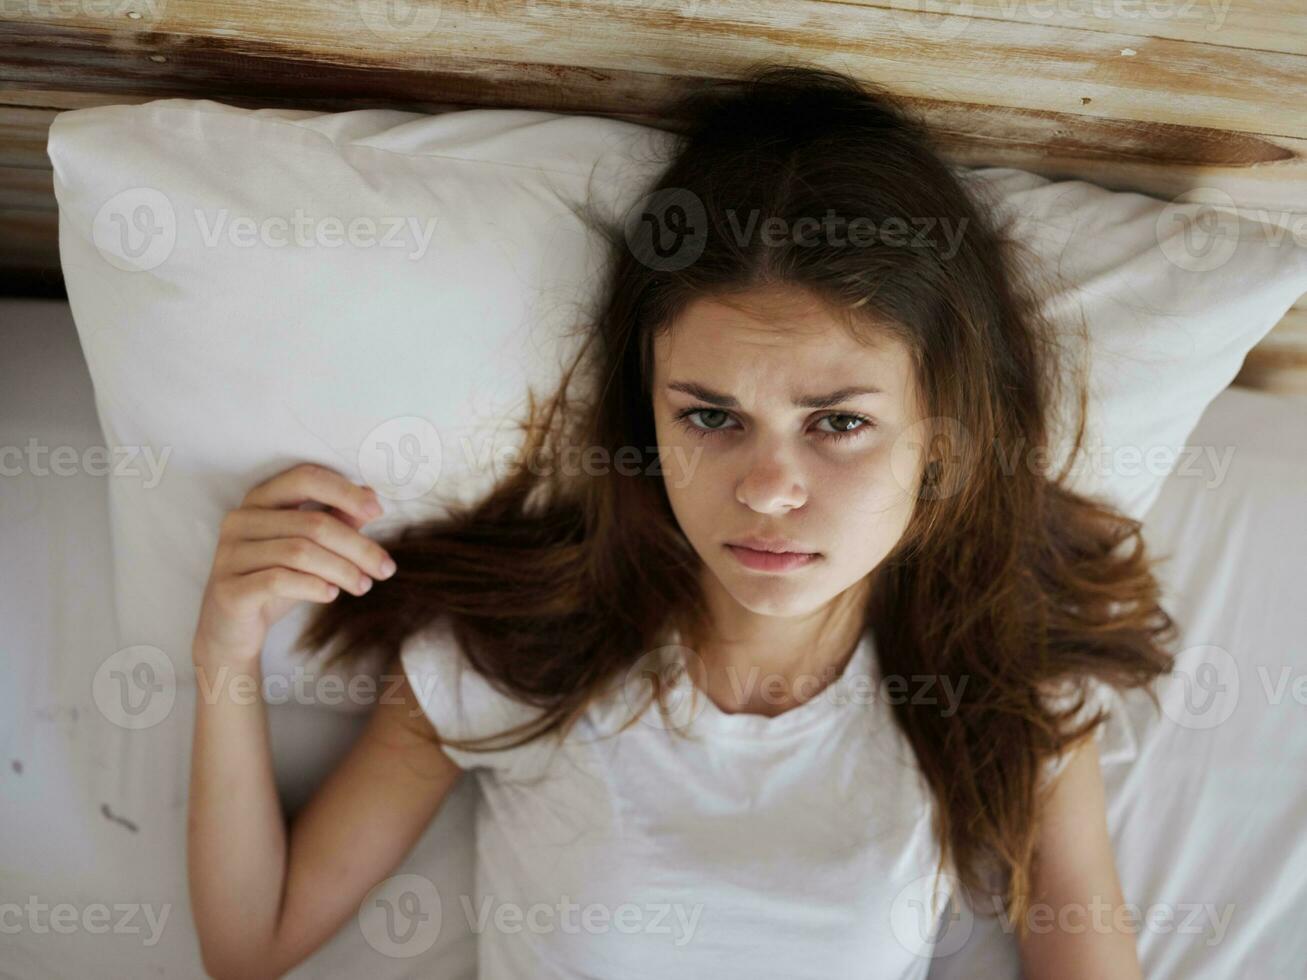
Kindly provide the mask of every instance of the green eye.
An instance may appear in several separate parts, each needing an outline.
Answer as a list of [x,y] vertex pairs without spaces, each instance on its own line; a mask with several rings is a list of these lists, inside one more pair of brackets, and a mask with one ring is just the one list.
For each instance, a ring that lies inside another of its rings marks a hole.
[[[874,421],[866,417],[853,413],[832,413],[822,417],[820,421],[824,422],[831,419],[840,420],[840,425],[850,427],[838,427],[833,430],[817,432],[821,438],[832,441],[838,441],[855,438],[874,429],[876,425]],[[709,407],[696,407],[683,410],[675,415],[675,421],[684,429],[702,438],[708,438],[730,430],[722,425],[704,424],[696,424],[692,419],[705,416],[722,416],[726,421],[732,417],[726,411]]]
[[711,431],[715,431],[719,430],[720,426],[707,423],[703,416],[710,416],[714,415],[723,417],[723,423],[729,419],[729,415],[725,412],[720,410],[699,410],[694,414],[698,414],[705,423],[705,428]]

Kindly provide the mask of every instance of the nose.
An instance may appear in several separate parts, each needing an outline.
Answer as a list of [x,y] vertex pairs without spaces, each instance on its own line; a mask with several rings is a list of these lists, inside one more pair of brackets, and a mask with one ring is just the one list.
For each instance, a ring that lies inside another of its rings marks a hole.
[[751,457],[749,468],[737,486],[737,500],[759,513],[785,513],[803,506],[807,500],[806,482],[793,462],[777,447],[760,446],[756,454]]

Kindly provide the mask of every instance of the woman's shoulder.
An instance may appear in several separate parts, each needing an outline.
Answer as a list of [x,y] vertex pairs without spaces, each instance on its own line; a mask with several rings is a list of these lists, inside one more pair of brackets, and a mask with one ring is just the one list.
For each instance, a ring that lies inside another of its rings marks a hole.
[[[399,658],[409,684],[423,710],[442,739],[481,739],[540,718],[544,710],[503,691],[471,663],[448,620],[443,618],[409,636],[400,647]],[[542,760],[548,748],[549,735],[525,745],[482,751],[443,746],[447,755],[463,769],[486,769],[502,777],[525,778]]]
[[[1121,692],[1111,684],[1089,674],[1064,679],[1047,687],[1043,702],[1050,710],[1060,714],[1072,712],[1060,725],[1063,731],[1076,730],[1101,712],[1104,718],[1092,731],[1098,743],[1101,765],[1130,762],[1138,756],[1138,740],[1128,706]],[[1053,757],[1046,765],[1044,778],[1046,782],[1056,778],[1069,762],[1071,751],[1067,750],[1062,755]]]

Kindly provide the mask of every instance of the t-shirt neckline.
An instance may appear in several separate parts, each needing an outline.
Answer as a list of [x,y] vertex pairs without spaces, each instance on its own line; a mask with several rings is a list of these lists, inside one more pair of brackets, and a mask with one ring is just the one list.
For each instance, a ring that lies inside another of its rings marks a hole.
[[[729,713],[720,708],[690,677],[688,671],[680,670],[673,679],[669,699],[673,706],[673,717],[691,729],[752,738],[780,737],[842,715],[873,699],[875,693],[871,679],[874,657],[873,632],[868,628],[839,675],[814,696],[801,704],[774,716],[751,713]],[[686,647],[680,645],[680,632],[672,627],[667,645],[677,663],[684,667]]]

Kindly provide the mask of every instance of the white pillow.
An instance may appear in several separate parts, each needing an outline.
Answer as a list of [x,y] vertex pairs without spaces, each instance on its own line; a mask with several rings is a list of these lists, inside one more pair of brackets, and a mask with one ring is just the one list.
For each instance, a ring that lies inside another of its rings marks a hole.
[[[120,468],[110,485],[120,646],[155,646],[189,679],[190,643],[221,517],[256,483],[301,460],[319,461],[380,489],[388,514],[364,530],[371,535],[481,493],[495,478],[487,453],[512,452],[518,436],[501,422],[521,413],[527,385],[549,392],[595,299],[605,252],[568,207],[589,197],[618,221],[667,162],[669,134],[618,120],[517,110],[473,110],[432,116],[380,109],[339,113],[235,108],[208,101],[170,100],[63,112],[50,129],[62,266],[105,434]],[[1176,248],[1174,216],[1200,210],[1073,181],[1053,183],[1020,171],[995,167],[967,174],[977,189],[1022,218],[1018,227],[1046,268],[1058,268],[1070,286],[1049,296],[1049,309],[1062,325],[1082,305],[1092,337],[1098,442],[1109,449],[1155,447],[1161,461],[1136,473],[1084,471],[1078,484],[1141,518],[1204,409],[1238,371],[1244,356],[1307,288],[1307,256],[1287,238],[1280,247],[1237,220],[1240,240],[1220,258]],[[290,643],[311,609],[307,604],[276,627],[264,652],[265,675],[290,677]],[[313,687],[308,702],[329,704],[337,689]],[[363,711],[367,704],[343,695],[334,707]]]

